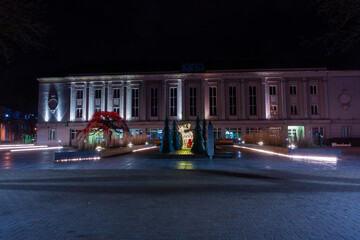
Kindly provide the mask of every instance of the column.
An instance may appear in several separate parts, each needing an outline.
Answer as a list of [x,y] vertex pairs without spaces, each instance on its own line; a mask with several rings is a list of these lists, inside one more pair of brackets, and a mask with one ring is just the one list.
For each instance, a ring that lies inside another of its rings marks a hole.
[[76,100],[76,91],[75,84],[76,83],[72,82],[70,88],[70,121],[74,121],[75,120],[75,116]]
[[112,81],[109,81],[108,84],[108,90],[107,105],[107,111],[112,112],[113,110],[113,92]]
[[323,101],[324,105],[323,103],[325,113],[324,114],[325,118],[328,119],[329,117],[329,107],[328,90],[328,81],[327,76],[325,80],[324,78],[323,85],[324,97]]
[[286,81],[283,77],[281,80],[281,96],[282,102],[281,100],[282,114],[282,118],[285,119],[287,118],[287,104],[288,106],[287,97],[287,92]]
[[82,106],[83,110],[83,121],[87,121],[87,84],[88,83],[84,82],[83,95],[83,102]]
[[262,78],[261,81],[261,89],[262,105],[262,109],[261,107],[262,113],[262,118],[269,119],[270,119],[270,103],[269,92],[269,88],[267,83],[267,79]]
[[106,94],[105,87],[105,83],[106,82],[102,81],[102,86],[101,101],[101,111],[105,111],[105,106]]
[[146,112],[147,108],[146,103],[146,82],[147,81],[143,80],[140,88],[139,89],[139,95],[140,99],[139,100],[139,120],[144,121],[146,120]]
[[244,79],[241,79],[241,85],[240,89],[241,93],[241,119],[246,119],[246,91],[245,86],[246,88],[245,81]]
[[182,91],[182,80],[180,79],[178,80],[177,95],[177,118],[178,120],[182,120]]
[[220,119],[224,120],[225,118],[225,112],[227,107],[225,95],[226,95],[225,84],[225,80],[223,79],[221,79],[221,83],[220,85],[221,91],[220,98],[221,96],[220,101],[220,103],[218,107],[218,110],[220,107]]
[[[165,120],[167,113],[166,103],[169,101],[167,101],[166,86],[166,82],[167,81],[163,80],[162,87],[162,112],[161,110],[162,116],[162,120]],[[161,102],[160,100],[159,103]]]
[[308,82],[306,78],[303,78],[302,81],[302,93],[298,93],[303,97],[303,102],[302,100],[303,105],[302,114],[304,115],[301,117],[306,118],[308,118]]
[[204,105],[205,119],[210,119],[209,101],[209,88],[208,83],[209,82],[205,81],[203,83],[203,89],[202,87],[204,95],[203,96]]
[[131,112],[132,108],[131,110],[132,104],[132,90],[130,82],[127,82],[126,89],[126,120],[131,120]]
[[92,117],[94,113],[94,86],[93,82],[90,82],[89,93],[89,104],[88,115],[88,119],[89,121]]
[[123,118],[125,118],[124,107],[125,101],[124,96],[125,98],[124,93],[124,83],[121,83],[120,90],[120,113],[119,115]]

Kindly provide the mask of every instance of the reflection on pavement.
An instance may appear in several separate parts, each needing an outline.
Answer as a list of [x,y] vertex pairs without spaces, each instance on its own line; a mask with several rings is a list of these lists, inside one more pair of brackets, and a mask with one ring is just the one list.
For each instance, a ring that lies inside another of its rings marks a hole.
[[189,170],[194,169],[194,165],[193,162],[189,161],[178,161],[176,164],[176,169],[182,169]]

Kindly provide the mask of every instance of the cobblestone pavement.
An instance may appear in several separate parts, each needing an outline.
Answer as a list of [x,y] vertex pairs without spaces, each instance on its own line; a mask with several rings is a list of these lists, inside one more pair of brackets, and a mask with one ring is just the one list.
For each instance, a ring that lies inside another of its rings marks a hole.
[[354,170],[188,170],[150,170],[0,170],[0,239],[162,239],[337,239],[360,239],[360,173]]

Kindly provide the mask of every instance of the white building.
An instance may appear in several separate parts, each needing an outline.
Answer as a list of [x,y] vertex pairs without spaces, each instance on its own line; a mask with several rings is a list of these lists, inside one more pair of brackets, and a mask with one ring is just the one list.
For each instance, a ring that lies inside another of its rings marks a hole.
[[276,131],[285,130],[291,131],[301,126],[306,134],[322,130],[325,138],[339,138],[360,137],[360,71],[330,71],[322,68],[318,69],[289,69],[208,71],[204,73],[183,73],[175,72],[115,74],[75,75],[65,77],[39,78],[39,95],[37,144],[57,145],[59,140],[65,145],[76,145],[75,132],[84,127],[95,111],[116,111],[128,121],[128,125],[132,132],[147,132],[151,138],[158,138],[158,133],[163,127],[163,122],[166,116],[171,120],[177,120],[178,124],[185,123],[193,123],[197,116],[212,121],[216,138],[221,139],[240,137],[244,133],[254,132],[270,128]]

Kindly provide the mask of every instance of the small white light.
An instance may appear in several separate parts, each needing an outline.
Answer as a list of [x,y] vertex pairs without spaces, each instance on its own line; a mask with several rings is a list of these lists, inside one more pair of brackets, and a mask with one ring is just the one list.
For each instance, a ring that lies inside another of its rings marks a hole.
[[258,142],[259,147],[260,146],[263,146],[264,145],[262,141]]
[[101,151],[101,146],[97,146],[96,149],[97,151]]
[[129,143],[128,146],[129,147],[131,148],[133,145],[132,143]]
[[244,139],[243,141],[241,141],[242,144],[246,144],[245,143]]
[[145,145],[149,145],[149,144],[146,140]]

